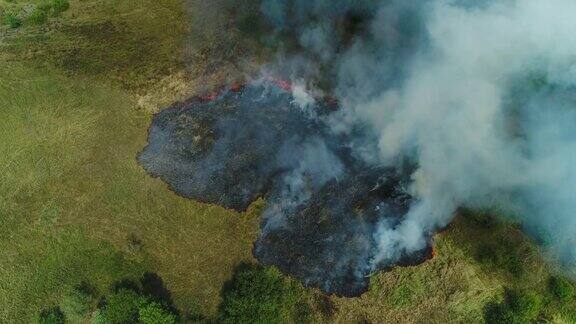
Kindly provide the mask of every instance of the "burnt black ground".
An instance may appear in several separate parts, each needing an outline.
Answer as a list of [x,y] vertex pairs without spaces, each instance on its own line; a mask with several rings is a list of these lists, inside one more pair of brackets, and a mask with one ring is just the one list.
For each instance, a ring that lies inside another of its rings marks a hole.
[[[318,287],[324,291],[344,296],[357,296],[368,289],[369,276],[377,270],[394,266],[389,264],[373,264],[372,260],[377,251],[374,235],[379,222],[385,220],[393,225],[403,217],[412,198],[404,190],[406,178],[399,171],[367,164],[349,149],[352,140],[345,135],[334,135],[324,121],[337,108],[321,100],[311,107],[301,107],[295,104],[291,93],[271,83],[248,86],[239,91],[224,91],[214,100],[207,101],[197,98],[173,105],[155,116],[149,131],[149,144],[138,157],[140,163],[149,173],[162,179],[177,193],[185,197],[242,211],[260,196],[268,201],[262,217],[261,234],[254,247],[254,256],[264,264],[277,266],[280,270],[301,280],[305,285]],[[419,263],[427,257],[425,250],[403,258],[402,263]]]

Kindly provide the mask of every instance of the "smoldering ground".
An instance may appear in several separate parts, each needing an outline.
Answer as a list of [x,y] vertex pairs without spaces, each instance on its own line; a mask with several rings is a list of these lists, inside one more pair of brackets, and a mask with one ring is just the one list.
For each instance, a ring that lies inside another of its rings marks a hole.
[[[409,171],[397,168],[384,168],[369,165],[350,151],[350,136],[333,134],[323,120],[339,108],[334,104],[320,99],[306,108],[298,104],[292,93],[271,82],[248,86],[238,91],[225,91],[213,100],[194,99],[167,109],[155,116],[149,135],[149,144],[139,157],[140,163],[151,173],[163,179],[178,193],[187,197],[244,211],[257,197],[265,197],[267,202],[263,215],[261,235],[255,245],[254,254],[262,263],[276,265],[282,270],[302,280],[305,284],[319,287],[328,292],[349,296],[358,295],[368,288],[368,276],[375,270],[388,264],[371,264],[377,252],[377,243],[373,236],[378,224],[385,219],[391,224],[397,223],[406,212],[412,198],[403,190]],[[403,262],[421,262],[429,251],[425,248],[403,256]]]
[[[390,226],[384,222],[374,236],[380,245],[379,260],[395,261],[398,252],[417,250],[426,245],[428,233],[448,224],[458,206],[495,209],[520,222],[527,232],[536,237],[550,257],[572,272],[575,264],[576,204],[575,130],[576,112],[574,97],[576,38],[574,34],[576,3],[566,0],[492,0],[476,1],[454,0],[372,1],[288,1],[266,0],[262,7],[280,33],[290,32],[297,36],[301,51],[298,55],[308,61],[323,62],[322,58],[329,58],[329,72],[336,80],[332,90],[343,106],[332,123],[333,129],[346,133],[359,125],[369,128],[379,138],[376,147],[364,139],[358,147],[367,160],[386,166],[393,166],[408,159],[417,166],[409,189],[414,198],[409,211],[401,224]],[[350,39],[335,22],[340,17],[357,16],[358,12],[366,13],[369,21]],[[323,77],[316,74],[303,77],[309,80]]]
[[[268,68],[313,90],[318,85],[338,99],[339,107],[331,110],[321,101],[299,100],[303,91],[278,96],[257,86],[246,87],[256,95],[228,94],[211,104],[188,102],[186,113],[173,107],[156,117],[150,132],[150,144],[139,159],[144,166],[176,188],[193,189],[185,196],[242,209],[257,196],[266,195],[268,203],[255,253],[263,262],[279,265],[281,269],[330,292],[343,293],[365,289],[367,274],[421,254],[429,244],[430,234],[449,223],[458,207],[494,209],[520,222],[527,232],[537,238],[552,260],[557,261],[570,273],[575,266],[576,202],[576,100],[574,93],[576,74],[576,3],[569,0],[503,0],[469,1],[443,0],[383,1],[264,0],[260,8],[274,30],[268,37],[297,43]],[[176,123],[180,115],[193,116],[189,125]],[[383,193],[373,192],[384,178]],[[166,157],[173,150],[178,158]]]

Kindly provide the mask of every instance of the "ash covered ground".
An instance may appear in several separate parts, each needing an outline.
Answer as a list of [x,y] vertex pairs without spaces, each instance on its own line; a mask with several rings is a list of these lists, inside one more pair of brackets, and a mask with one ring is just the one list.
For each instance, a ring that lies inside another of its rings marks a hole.
[[[326,292],[346,296],[355,296],[367,291],[370,274],[393,265],[373,262],[377,249],[377,243],[374,237],[378,224],[383,221],[393,226],[401,221],[412,199],[404,190],[410,172],[370,165],[354,155],[351,150],[352,138],[332,133],[325,121],[339,108],[325,99],[304,107],[295,103],[292,93],[272,82],[247,86],[237,91],[224,91],[215,98],[195,98],[173,105],[155,116],[149,131],[149,143],[138,158],[141,165],[151,174],[164,180],[173,191],[185,197],[242,211],[259,197],[265,197],[267,204],[262,216],[261,233],[254,247],[254,256],[264,264],[277,266],[280,270],[301,280],[305,285],[317,287]],[[403,256],[398,263],[419,263],[429,256],[429,248]]]

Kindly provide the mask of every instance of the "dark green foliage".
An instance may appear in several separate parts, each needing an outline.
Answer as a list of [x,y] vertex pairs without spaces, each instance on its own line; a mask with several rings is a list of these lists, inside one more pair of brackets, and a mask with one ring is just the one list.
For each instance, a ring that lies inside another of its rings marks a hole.
[[172,324],[176,323],[176,316],[160,304],[156,302],[149,302],[139,307],[139,321],[144,324]]
[[54,308],[48,309],[41,312],[37,320],[37,324],[63,324],[65,323],[65,319],[63,314],[60,310],[60,309],[56,307]]
[[177,314],[169,307],[159,302],[154,301],[153,297],[141,294],[133,289],[121,288],[115,293],[107,297],[105,305],[98,317],[98,321],[114,324],[115,323],[129,323],[162,324],[171,324],[176,322],[177,318]]
[[100,323],[134,323],[167,324],[177,323],[178,318],[178,314],[176,309],[173,305],[170,292],[165,287],[162,279],[157,275],[153,273],[146,273],[139,281],[125,280],[116,283],[113,294],[106,296],[104,306],[93,315],[93,322]]
[[52,0],[51,2],[52,12],[53,16],[57,16],[64,12],[68,10],[70,6],[69,1],[70,0]]
[[535,320],[538,316],[542,308],[542,300],[540,296],[533,292],[525,291],[507,291],[505,301],[501,303],[491,303],[486,307],[485,318],[487,323],[527,323]]
[[93,296],[85,288],[77,287],[64,297],[60,304],[60,308],[67,319],[76,322],[81,320],[86,317],[91,308],[93,301]]
[[303,298],[304,292],[298,285],[285,278],[274,268],[269,268],[253,265],[243,264],[237,268],[232,279],[223,292],[223,302],[221,306],[221,321],[228,323],[270,323],[293,322],[305,322],[309,320],[311,315],[310,307]]
[[135,291],[128,289],[119,289],[118,291],[108,296],[104,307],[102,311],[102,315],[106,320],[112,324],[129,323],[137,323],[139,314],[139,309],[144,302],[143,298]]
[[22,20],[18,16],[18,15],[12,12],[5,12],[4,15],[3,20],[4,24],[8,26],[13,29],[18,28],[22,25]]
[[561,301],[565,302],[571,300],[574,296],[574,288],[572,284],[566,279],[562,277],[558,276],[554,276],[550,278],[549,285],[549,289],[553,296],[554,296]]

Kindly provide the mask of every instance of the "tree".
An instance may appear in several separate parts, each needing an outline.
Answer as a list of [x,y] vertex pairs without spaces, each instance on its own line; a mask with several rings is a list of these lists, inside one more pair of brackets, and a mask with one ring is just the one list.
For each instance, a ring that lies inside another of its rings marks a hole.
[[93,323],[111,323],[109,324],[124,323],[165,324],[171,324],[176,323],[178,316],[175,309],[169,303],[171,300],[168,292],[163,285],[163,283],[159,277],[148,274],[144,276],[141,285],[129,280],[125,280],[118,283],[116,288],[116,292],[107,297],[104,305],[99,314],[95,314],[92,319]]
[[304,291],[296,284],[285,278],[274,268],[266,268],[258,266],[245,264],[238,267],[231,281],[224,290],[223,301],[221,308],[221,321],[228,323],[267,323],[300,322],[305,321],[311,312],[308,304],[302,298]]
[[110,324],[138,323],[139,309],[143,301],[142,297],[136,292],[132,290],[123,288],[112,294],[107,297],[105,305],[102,311],[102,315]]
[[140,307],[139,312],[139,319],[141,323],[146,324],[172,324],[176,323],[176,316],[169,311],[160,304],[156,302],[148,302]]

